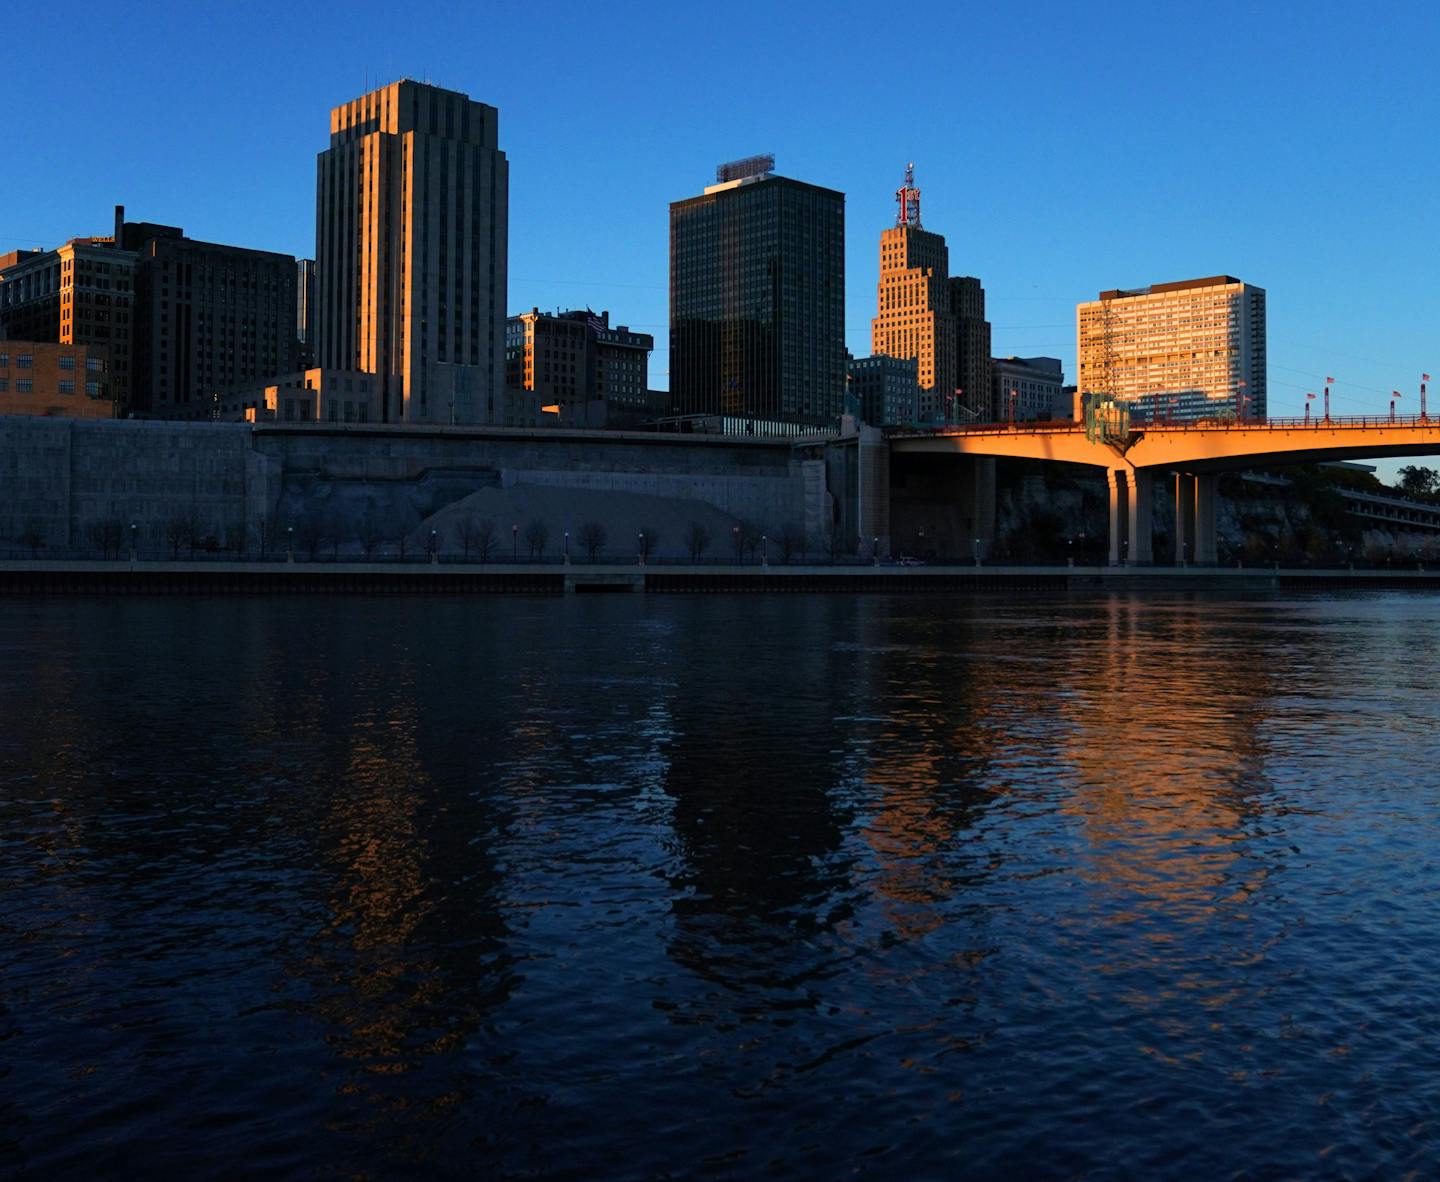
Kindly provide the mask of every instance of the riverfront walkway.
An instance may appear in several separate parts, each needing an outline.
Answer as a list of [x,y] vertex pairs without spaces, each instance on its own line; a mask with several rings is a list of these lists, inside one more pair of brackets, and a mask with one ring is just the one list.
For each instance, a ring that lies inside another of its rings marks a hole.
[[1087,591],[1260,591],[1282,589],[1383,589],[1440,591],[1440,569],[1341,569],[1262,566],[1241,567],[958,565],[921,566],[697,564],[417,563],[0,560],[0,594],[433,594],[642,592],[661,593],[750,592],[854,592],[891,593],[1014,590]]

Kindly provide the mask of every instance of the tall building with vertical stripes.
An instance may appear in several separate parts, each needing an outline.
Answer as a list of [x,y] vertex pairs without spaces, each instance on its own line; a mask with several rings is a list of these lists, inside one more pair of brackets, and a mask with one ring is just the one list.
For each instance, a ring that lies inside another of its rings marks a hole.
[[492,423],[503,417],[508,236],[508,161],[498,146],[498,110],[460,93],[405,79],[332,109],[329,147],[318,156],[316,258],[317,281],[316,360],[320,368],[373,373],[380,378],[384,419],[394,423]]

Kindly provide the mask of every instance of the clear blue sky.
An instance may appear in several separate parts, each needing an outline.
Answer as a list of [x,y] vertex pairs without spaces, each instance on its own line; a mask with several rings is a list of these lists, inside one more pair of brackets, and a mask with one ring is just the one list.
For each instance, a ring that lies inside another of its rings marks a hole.
[[1304,393],[1333,373],[1335,413],[1383,413],[1396,386],[1413,412],[1420,371],[1440,374],[1440,277],[1435,270],[1440,188],[1440,5],[1433,3],[1092,3],[692,4],[350,3],[324,7],[293,3],[6,3],[7,167],[0,189],[0,251],[107,231],[117,201],[135,218],[182,225],[193,237],[312,255],[315,154],[327,145],[329,107],[402,75],[426,78],[497,106],[511,170],[510,310],[590,305],[656,335],[651,384],[667,384],[667,202],[699,193],[719,160],[773,150],[780,172],[847,192],[847,341],[855,353],[868,353],[879,232],[893,220],[893,195],[906,160],[916,160],[926,226],[947,235],[953,270],[985,281],[997,355],[1056,354],[1074,374],[1074,304],[1103,289],[1227,272],[1268,289],[1271,414],[1301,414]]

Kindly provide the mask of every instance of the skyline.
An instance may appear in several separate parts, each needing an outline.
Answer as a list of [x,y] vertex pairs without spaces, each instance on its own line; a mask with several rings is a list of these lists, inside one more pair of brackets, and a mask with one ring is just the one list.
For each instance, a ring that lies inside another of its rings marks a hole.
[[[178,5],[150,4],[124,18],[88,6],[19,4],[20,28],[42,45],[77,27],[123,51],[99,56],[79,87],[61,82],[36,54],[13,67],[27,114],[13,138],[35,184],[0,203],[0,251],[104,232],[116,202],[141,219],[180,225],[193,237],[313,257],[315,157],[327,145],[329,108],[403,75],[425,78],[500,108],[501,146],[512,163],[510,311],[588,305],[656,338],[651,385],[668,386],[667,203],[699,192],[721,160],[773,150],[779,174],[847,193],[846,344],[858,357],[868,353],[881,231],[894,223],[894,193],[906,161],[915,159],[927,226],[948,239],[953,273],[979,275],[986,288],[996,356],[1055,355],[1075,375],[1075,305],[1105,290],[1228,272],[1269,291],[1271,414],[1301,414],[1305,393],[1333,373],[1335,414],[1383,413],[1395,387],[1411,401],[1420,372],[1440,366],[1440,298],[1413,243],[1434,239],[1436,164],[1413,153],[1436,113],[1436,82],[1423,53],[1396,62],[1392,46],[1438,40],[1440,16],[1408,3],[1379,20],[1325,5],[1298,29],[1284,12],[1253,16],[1238,5],[1212,6],[1204,19],[1127,7],[1102,17],[1043,3],[1012,14],[917,5],[902,27],[880,9],[846,5],[816,24],[790,14],[758,44],[744,34],[759,6],[735,3],[725,28],[684,13],[658,19],[637,5],[560,9],[533,55],[466,54],[469,44],[512,45],[529,27],[520,13],[446,10],[397,30],[364,3],[344,28],[275,5],[219,14],[205,54],[177,61]],[[114,139],[77,134],[77,112],[105,102]],[[722,71],[692,74],[683,51],[703,32]],[[967,59],[985,63],[971,88],[955,87],[955,65]],[[144,84],[159,59],[162,87]]]

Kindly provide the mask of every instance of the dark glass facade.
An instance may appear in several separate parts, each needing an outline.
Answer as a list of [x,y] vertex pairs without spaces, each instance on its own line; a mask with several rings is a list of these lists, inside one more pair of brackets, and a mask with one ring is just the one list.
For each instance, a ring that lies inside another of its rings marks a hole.
[[670,375],[675,414],[725,414],[817,422],[838,418],[842,408],[847,362],[844,338],[844,194],[782,177],[768,176],[734,182],[670,206]]

